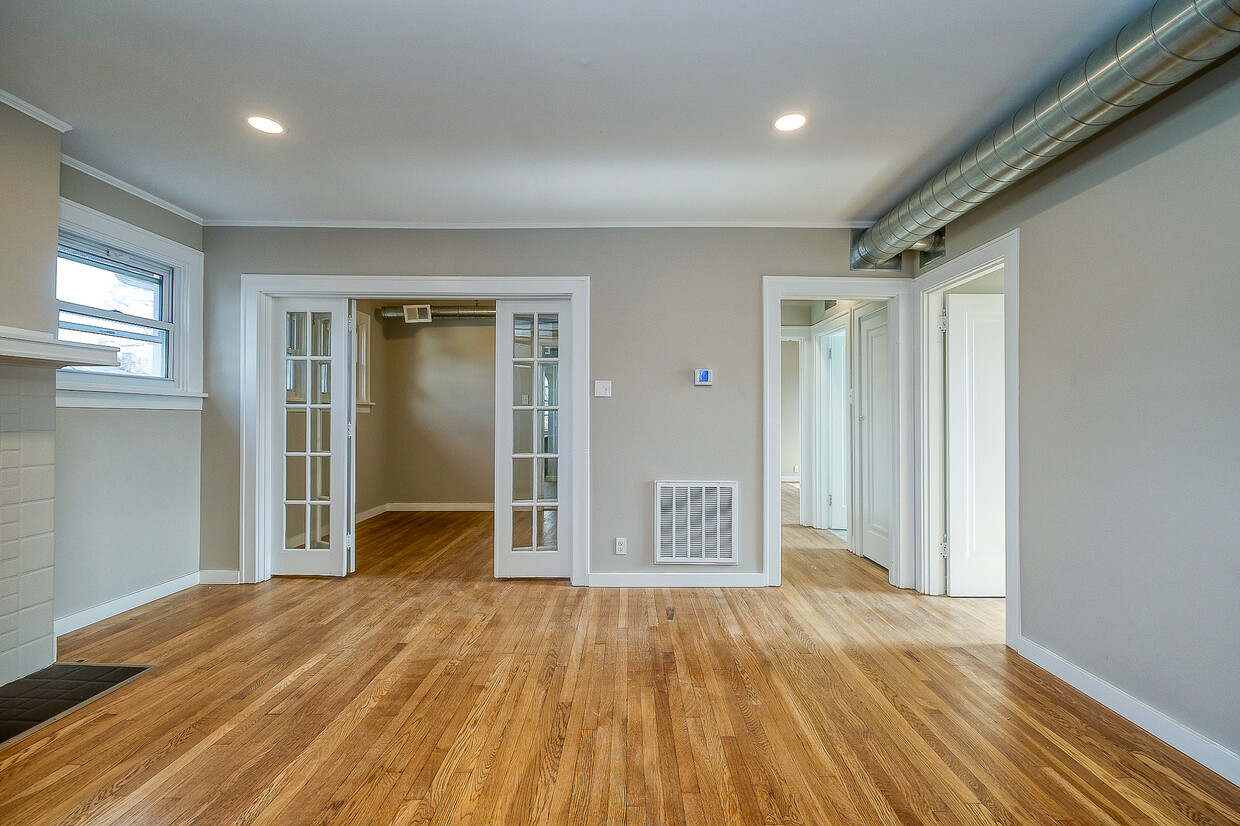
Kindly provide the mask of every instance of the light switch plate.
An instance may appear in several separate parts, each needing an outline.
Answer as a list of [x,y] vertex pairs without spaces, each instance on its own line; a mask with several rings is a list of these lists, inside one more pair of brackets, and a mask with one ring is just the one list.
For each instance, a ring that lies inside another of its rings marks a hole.
[[697,386],[708,386],[713,384],[713,369],[709,368],[696,368],[694,375],[694,384]]
[[608,398],[612,397],[612,381],[599,380],[594,382],[594,396],[601,398]]

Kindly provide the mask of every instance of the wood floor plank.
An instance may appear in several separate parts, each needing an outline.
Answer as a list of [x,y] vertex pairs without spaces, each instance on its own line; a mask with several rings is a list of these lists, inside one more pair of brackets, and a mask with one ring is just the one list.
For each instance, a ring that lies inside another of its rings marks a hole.
[[254,826],[333,824],[893,824],[1226,824],[1240,822],[1240,790],[1004,648],[1002,601],[930,598],[890,588],[883,569],[848,552],[837,536],[797,526],[795,489],[786,489],[784,585],[776,589],[580,589],[556,581],[497,581],[492,577],[490,513],[391,513],[359,525],[359,571],[346,579],[288,578],[247,586],[200,586],[60,638],[62,660],[157,663],[162,667],[0,752],[0,823],[36,826],[209,823]]

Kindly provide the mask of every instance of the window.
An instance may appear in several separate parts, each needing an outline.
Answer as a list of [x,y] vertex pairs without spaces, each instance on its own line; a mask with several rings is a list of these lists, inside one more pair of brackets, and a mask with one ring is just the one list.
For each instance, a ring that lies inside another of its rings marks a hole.
[[57,279],[58,339],[116,347],[120,349],[118,367],[82,367],[73,369],[166,379],[170,378],[169,352],[174,333],[172,300],[173,268],[62,230],[58,250]]
[[359,311],[355,314],[354,347],[356,367],[356,378],[355,397],[356,409],[360,412],[367,412],[373,407],[374,403],[371,397],[371,375],[370,366],[371,332],[372,316]]
[[57,377],[59,406],[122,407],[202,407],[202,253],[72,202],[62,201],[56,282],[57,336],[63,340],[117,347],[119,366],[63,368]]

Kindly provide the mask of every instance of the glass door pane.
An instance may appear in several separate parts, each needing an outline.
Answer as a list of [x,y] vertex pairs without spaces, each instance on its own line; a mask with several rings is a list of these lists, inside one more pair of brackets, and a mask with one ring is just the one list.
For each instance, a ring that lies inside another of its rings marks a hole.
[[566,346],[569,340],[567,302],[532,300],[497,301],[496,480],[496,576],[566,577],[572,568],[565,537],[571,537],[571,510],[561,497],[571,488],[567,479],[561,486],[561,453],[571,421],[568,408],[560,405],[571,398],[571,388],[563,386],[569,375]]
[[276,329],[281,335],[274,401],[278,405],[271,420],[277,429],[272,444],[278,489],[274,492],[272,573],[340,576],[346,573],[344,527],[347,484],[347,421],[344,408],[349,401],[348,375],[347,302],[328,299],[282,299],[277,305]]

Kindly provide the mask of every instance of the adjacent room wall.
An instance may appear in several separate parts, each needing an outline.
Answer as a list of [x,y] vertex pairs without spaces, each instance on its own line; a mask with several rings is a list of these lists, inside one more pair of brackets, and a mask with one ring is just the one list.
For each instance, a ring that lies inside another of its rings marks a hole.
[[386,458],[387,502],[397,504],[429,504],[458,503],[482,506],[494,503],[495,375],[495,323],[493,319],[450,319],[411,325],[395,318],[381,323],[388,356],[382,378],[385,399],[390,408]]
[[1023,633],[1026,638],[1235,753],[1240,753],[1240,646],[1235,641],[1240,622],[1240,440],[1236,436],[1240,413],[1240,276],[1240,179],[1234,159],[1240,140],[1240,57],[1232,59],[947,228],[948,252],[954,257],[1016,227],[1020,227],[1020,545]]
[[781,341],[782,364],[781,383],[781,473],[782,478],[798,476],[800,463],[801,439],[801,400],[800,375],[801,341]]
[[[240,278],[242,273],[401,275],[589,276],[591,280],[591,377],[613,381],[614,398],[591,400],[592,521],[591,562],[594,571],[663,571],[684,569],[653,564],[653,482],[665,478],[739,481],[740,571],[760,571],[762,390],[761,285],[762,275],[847,275],[849,234],[847,230],[767,229],[390,230],[209,227],[205,230],[207,378],[211,395],[203,414],[203,568],[237,567],[239,503]],[[702,365],[717,370],[713,387],[694,387],[692,370]],[[627,556],[610,552],[616,535],[630,539]]]
[[494,499],[495,324],[493,319],[442,319],[429,324],[406,324],[400,319],[380,320],[375,310],[390,301],[359,302],[359,309],[373,316],[371,329],[372,397],[375,406],[357,415],[357,497],[359,514],[376,508],[427,505],[465,504],[489,509]]

